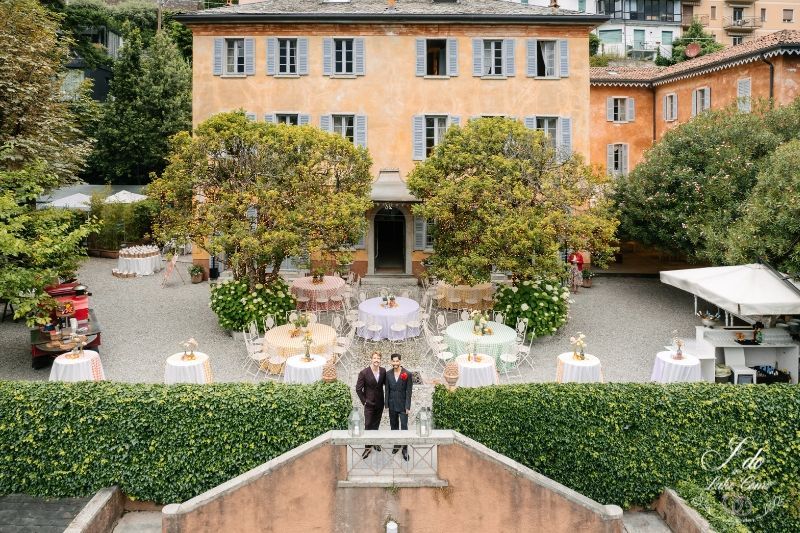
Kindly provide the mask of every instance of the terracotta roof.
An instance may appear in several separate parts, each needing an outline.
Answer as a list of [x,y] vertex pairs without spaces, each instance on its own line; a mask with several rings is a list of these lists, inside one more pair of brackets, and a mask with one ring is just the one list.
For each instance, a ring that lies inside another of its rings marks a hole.
[[610,18],[603,15],[588,15],[582,12],[510,2],[505,0],[459,0],[455,1],[429,0],[397,0],[394,6],[390,6],[387,0],[338,0],[334,1],[306,0],[267,0],[261,2],[241,4],[203,10],[177,17],[182,22],[214,22],[295,21],[299,20],[332,21],[392,20],[397,21],[426,21],[433,20],[482,22],[487,23],[502,21],[516,23],[535,21],[542,22],[568,22],[598,25]]
[[590,79],[593,85],[642,85],[650,83],[656,85],[683,78],[700,75],[732,66],[757,60],[762,54],[766,57],[787,53],[800,55],[800,30],[783,30],[710,54],[663,68],[596,67],[590,69]]

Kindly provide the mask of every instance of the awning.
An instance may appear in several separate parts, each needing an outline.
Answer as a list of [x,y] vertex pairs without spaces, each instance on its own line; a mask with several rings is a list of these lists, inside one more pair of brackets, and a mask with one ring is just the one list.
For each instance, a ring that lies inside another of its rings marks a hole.
[[115,203],[126,203],[124,204],[134,203],[145,200],[147,196],[131,192],[126,190],[122,190],[106,198],[104,202],[108,204]]
[[372,183],[371,199],[375,202],[415,202],[419,201],[409,192],[405,182],[401,179],[399,170],[384,170],[379,173],[378,178]]
[[800,314],[800,297],[798,285],[765,265],[759,264],[740,265],[667,271],[660,272],[660,281],[689,292],[724,310],[739,316]]
[[45,205],[45,207],[75,209],[89,212],[91,197],[85,194],[77,193],[53,201]]

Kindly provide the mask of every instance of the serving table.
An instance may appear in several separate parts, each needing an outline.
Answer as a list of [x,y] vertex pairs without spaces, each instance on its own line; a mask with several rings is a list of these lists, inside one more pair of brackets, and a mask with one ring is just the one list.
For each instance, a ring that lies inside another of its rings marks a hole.
[[741,331],[749,340],[752,336],[752,329],[720,328],[697,328],[697,340],[708,344],[708,348],[713,351],[716,363],[728,366],[739,366],[738,361],[740,354],[744,353],[744,365],[751,368],[755,366],[767,365],[790,372],[792,384],[798,384],[798,372],[800,365],[800,344],[794,341],[788,331],[784,328],[771,328],[763,330],[763,342],[757,345],[739,344],[735,338],[735,334]]
[[581,383],[603,382],[602,370],[600,361],[596,356],[586,353],[583,360],[576,360],[573,356],[573,352],[566,352],[558,355],[556,382],[561,383],[572,382]]
[[49,381],[73,382],[84,381],[101,381],[105,379],[104,371],[98,353],[95,351],[84,349],[80,357],[74,358],[69,358],[68,353],[60,355],[53,361]]
[[184,359],[184,352],[179,352],[168,357],[166,361],[164,381],[167,385],[181,383],[206,384],[214,382],[208,355],[200,352],[194,352],[194,359]]
[[[30,338],[32,361],[32,367],[38,369],[46,367],[60,354],[71,350],[71,347],[67,348],[61,347],[51,339],[50,334],[39,329],[40,328],[30,329]],[[93,309],[90,309],[88,315],[88,321],[78,321],[78,329],[85,328],[87,329],[78,333],[88,338],[83,348],[97,350],[101,344],[101,325],[97,320]]]

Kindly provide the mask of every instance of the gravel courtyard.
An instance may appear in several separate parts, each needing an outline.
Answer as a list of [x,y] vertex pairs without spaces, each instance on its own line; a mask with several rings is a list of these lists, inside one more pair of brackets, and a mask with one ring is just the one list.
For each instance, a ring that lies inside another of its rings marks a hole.
[[[199,351],[210,354],[215,382],[241,381],[249,379],[242,372],[244,345],[230,337],[219,327],[215,316],[208,306],[209,283],[190,285],[184,264],[178,264],[187,283],[183,285],[175,275],[166,288],[160,288],[162,275],[131,279],[117,279],[110,274],[116,260],[91,258],[81,268],[79,278],[92,292],[91,302],[103,332],[103,342],[100,352],[107,379],[132,382],[163,382],[164,360],[171,354],[181,350],[179,342],[194,336],[200,343]],[[533,344],[534,368],[523,369],[524,381],[542,382],[555,380],[557,354],[570,350],[569,337],[579,331],[587,335],[587,352],[598,356],[602,362],[606,381],[648,381],[655,356],[671,338],[671,332],[677,329],[682,336],[693,337],[696,319],[692,314],[692,299],[689,294],[662,284],[656,279],[625,277],[595,278],[594,288],[581,290],[574,298],[567,326],[555,336],[538,340]],[[50,369],[35,370],[30,367],[29,331],[22,322],[12,322],[7,319],[0,327],[0,379],[47,380]],[[418,350],[409,345],[402,348],[404,366],[414,370],[421,367]],[[433,376],[422,373],[426,386],[419,387],[419,400],[424,404]],[[365,367],[368,359],[368,349],[360,355]],[[384,354],[396,349],[387,344]]]

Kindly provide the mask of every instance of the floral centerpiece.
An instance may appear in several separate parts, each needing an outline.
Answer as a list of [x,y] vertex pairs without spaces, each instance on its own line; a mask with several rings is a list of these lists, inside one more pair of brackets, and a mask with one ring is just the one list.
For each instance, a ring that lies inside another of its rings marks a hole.
[[474,324],[473,329],[473,333],[477,335],[490,335],[494,332],[488,326],[488,315],[481,311],[476,310],[471,313],[470,318]]
[[683,353],[684,341],[677,336],[677,330],[673,330],[673,344],[676,348],[675,352],[671,357],[676,360],[683,360]]
[[302,343],[304,347],[304,362],[310,362],[313,360],[310,353],[310,349],[313,341],[312,336],[310,332],[306,332],[303,338]]
[[395,295],[390,293],[390,294],[382,296],[382,301],[381,306],[383,307],[394,308],[398,306]]
[[184,353],[181,359],[185,361],[197,359],[194,351],[200,344],[193,338],[191,338],[186,341],[179,343],[184,349]]
[[586,345],[585,338],[586,338],[584,334],[580,332],[577,332],[577,336],[570,337],[570,342],[573,347],[573,359],[578,360],[585,360],[585,349]]
[[718,311],[714,314],[707,310],[705,311],[699,311],[696,313],[698,317],[700,317],[702,322],[704,326],[711,327],[715,324],[720,317],[720,312]]
[[312,283],[315,284],[320,284],[324,282],[324,271],[320,269],[317,269],[313,271],[312,276]]
[[307,329],[310,323],[310,319],[308,313],[300,313],[293,321],[294,329],[290,333],[293,338],[298,336]]

